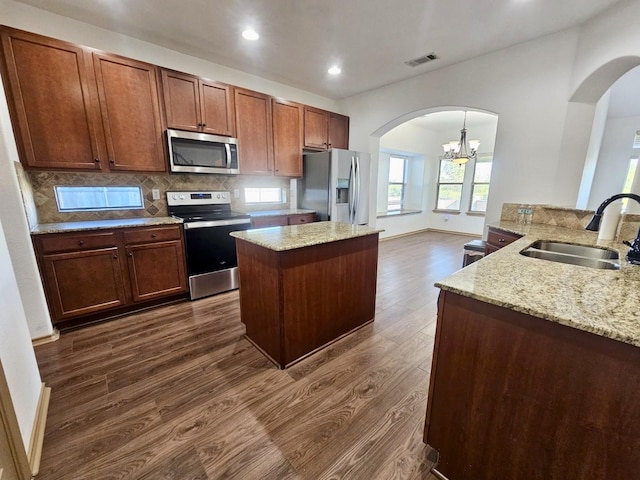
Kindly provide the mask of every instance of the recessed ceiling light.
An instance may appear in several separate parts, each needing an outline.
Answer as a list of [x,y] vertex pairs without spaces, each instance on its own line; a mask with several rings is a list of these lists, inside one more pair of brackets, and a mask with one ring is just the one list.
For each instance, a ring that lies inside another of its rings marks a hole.
[[252,27],[248,27],[242,32],[242,36],[246,39],[252,41],[259,39],[259,35]]
[[328,73],[332,75],[337,75],[341,73],[341,68],[337,66],[332,66],[332,67],[328,69]]

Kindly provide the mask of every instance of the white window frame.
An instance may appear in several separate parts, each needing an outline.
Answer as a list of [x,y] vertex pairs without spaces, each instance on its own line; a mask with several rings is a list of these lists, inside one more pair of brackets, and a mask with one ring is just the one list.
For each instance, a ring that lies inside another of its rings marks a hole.
[[[82,186],[61,185],[54,186],[54,190],[58,211],[62,213],[73,212],[80,212],[118,210],[131,210],[144,209],[144,201],[142,191],[139,186]],[[115,205],[111,203],[110,194],[118,193],[119,190],[126,190],[131,194],[136,191],[138,195],[136,201],[125,205]],[[65,202],[69,203],[80,204],[80,206],[65,206]],[[100,200],[99,204],[91,201],[96,199]]]
[[[436,190],[435,212],[455,212],[460,213],[462,208],[462,204],[464,185],[464,180],[466,172],[466,164],[462,164],[457,167],[465,170],[462,177],[462,181],[458,182],[441,182],[441,178],[442,168],[443,162],[447,162],[451,163],[451,160],[445,159],[442,157],[440,157],[438,170]],[[460,207],[457,209],[443,209],[438,207],[439,202],[440,198],[440,185],[460,185],[460,201],[459,199]]]
[[[405,198],[407,183],[407,177],[408,157],[401,155],[394,154],[390,154],[389,159],[389,171],[387,185],[387,211],[392,212],[401,211],[405,209]],[[391,174],[391,163],[392,159],[399,159],[403,160],[403,178],[402,182],[392,182],[390,178]],[[400,204],[398,205],[394,203],[393,206],[398,206],[398,208],[389,208],[392,206],[389,202],[389,187],[393,185],[400,185],[401,187]]]
[[490,190],[490,178],[488,182],[475,182],[476,170],[478,163],[491,163],[493,168],[493,155],[478,155],[474,163],[473,175],[471,181],[471,194],[469,200],[469,204],[468,213],[477,214],[486,214],[486,205],[484,210],[475,210],[471,207],[473,207],[473,199],[476,185],[487,185]]

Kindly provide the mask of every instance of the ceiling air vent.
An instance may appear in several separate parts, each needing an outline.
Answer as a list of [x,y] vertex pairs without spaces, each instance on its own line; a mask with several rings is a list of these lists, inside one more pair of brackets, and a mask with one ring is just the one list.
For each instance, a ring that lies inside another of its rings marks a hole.
[[422,56],[408,61],[403,62],[407,65],[411,67],[416,67],[418,66],[437,59],[440,58],[434,53],[432,52],[430,53]]

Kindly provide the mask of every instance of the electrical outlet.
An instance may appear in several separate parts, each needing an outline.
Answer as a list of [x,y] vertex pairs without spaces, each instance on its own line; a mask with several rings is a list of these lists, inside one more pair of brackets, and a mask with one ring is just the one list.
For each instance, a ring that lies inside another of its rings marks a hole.
[[152,189],[152,199],[155,200],[159,200],[160,198],[160,193],[159,189]]
[[240,193],[239,189],[234,189],[233,194],[234,192],[234,198],[236,198],[236,199],[240,197]]

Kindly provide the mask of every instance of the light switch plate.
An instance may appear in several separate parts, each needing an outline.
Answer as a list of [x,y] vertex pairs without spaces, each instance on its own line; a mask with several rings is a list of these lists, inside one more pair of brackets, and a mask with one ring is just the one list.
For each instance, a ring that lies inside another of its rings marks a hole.
[[240,197],[240,193],[239,189],[234,189],[233,194],[234,192],[234,198],[238,198]]
[[159,200],[160,198],[160,193],[159,189],[152,189],[152,199],[155,200]]

